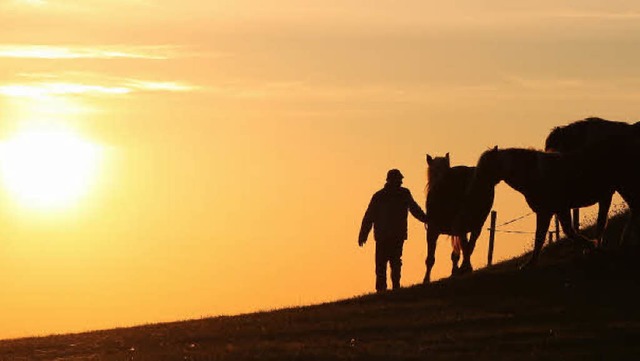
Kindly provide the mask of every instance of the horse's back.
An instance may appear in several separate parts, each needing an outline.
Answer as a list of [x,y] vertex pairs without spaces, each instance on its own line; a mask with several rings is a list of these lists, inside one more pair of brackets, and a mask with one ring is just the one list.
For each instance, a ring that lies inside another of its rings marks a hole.
[[639,136],[640,138],[640,121],[638,122],[637,122],[632,125],[633,131],[635,136]]
[[640,136],[640,122],[634,124],[618,121],[614,121],[593,117],[573,122],[567,125],[554,128],[547,137],[545,141],[545,150],[553,150],[561,152],[565,152],[579,149],[591,144],[605,140],[610,137],[622,136],[627,134],[630,130]]

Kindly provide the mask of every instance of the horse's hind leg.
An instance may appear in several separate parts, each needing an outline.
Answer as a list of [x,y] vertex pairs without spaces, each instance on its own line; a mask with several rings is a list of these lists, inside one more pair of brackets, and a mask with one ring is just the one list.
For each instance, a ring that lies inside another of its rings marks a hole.
[[452,276],[457,274],[459,270],[459,268],[458,264],[460,259],[461,253],[461,238],[458,236],[452,235],[451,237],[452,249],[451,257],[452,265],[452,270],[451,274]]
[[[541,212],[536,214],[536,225],[535,240],[534,249],[532,254],[530,258],[521,268],[529,268],[537,264],[538,258],[546,237],[552,215],[552,213]],[[566,215],[569,215],[568,211]]]
[[459,270],[461,274],[470,272],[473,270],[470,259],[473,252],[474,245],[471,245],[467,237],[466,232],[460,236],[462,246],[463,258],[462,264]]
[[593,248],[593,243],[587,238],[579,234],[573,227],[571,221],[571,216],[570,211],[571,210],[567,209],[557,213],[557,216],[562,229],[568,238],[580,243],[588,248]]
[[613,193],[611,193],[599,200],[599,206],[597,222],[596,227],[596,241],[598,247],[602,246],[603,242],[603,237],[604,233],[608,220],[608,215],[610,207],[612,200]]
[[623,247],[628,248],[631,246],[638,246],[640,241],[638,238],[638,227],[640,224],[640,213],[636,210],[630,208],[629,213],[628,219],[624,227],[621,237],[620,245]]
[[634,243],[638,243],[639,239],[633,239],[638,236],[637,232],[640,221],[640,197],[635,196],[635,192],[630,192],[623,189],[618,191],[627,204],[629,209],[627,221],[624,227],[620,238],[619,245],[626,248]]
[[439,236],[439,232],[435,230],[431,227],[427,228],[427,248],[426,269],[426,273],[424,278],[423,283],[426,284],[430,283],[431,277],[431,273],[433,266],[435,263],[435,254],[436,250],[437,240]]

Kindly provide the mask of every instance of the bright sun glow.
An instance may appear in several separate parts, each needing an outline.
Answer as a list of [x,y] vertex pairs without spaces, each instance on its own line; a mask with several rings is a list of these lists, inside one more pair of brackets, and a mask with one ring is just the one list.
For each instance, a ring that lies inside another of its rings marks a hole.
[[98,165],[100,158],[100,148],[69,131],[57,130],[31,130],[22,132],[7,140],[0,143],[0,170],[5,186],[20,203],[31,208],[43,209],[60,208],[71,205],[88,191],[96,175]]

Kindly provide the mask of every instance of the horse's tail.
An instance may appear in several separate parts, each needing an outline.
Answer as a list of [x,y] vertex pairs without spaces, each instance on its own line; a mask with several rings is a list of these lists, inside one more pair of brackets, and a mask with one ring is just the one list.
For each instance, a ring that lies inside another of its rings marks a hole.
[[457,235],[452,235],[451,238],[452,249],[452,253],[454,253],[458,255],[460,255],[462,246],[462,237],[461,237]]

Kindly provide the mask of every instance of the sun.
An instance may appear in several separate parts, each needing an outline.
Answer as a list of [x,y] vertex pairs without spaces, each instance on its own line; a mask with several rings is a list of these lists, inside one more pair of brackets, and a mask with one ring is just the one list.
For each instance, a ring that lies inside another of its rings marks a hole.
[[97,174],[100,158],[100,147],[93,143],[68,130],[52,129],[41,129],[39,130],[25,130],[4,141],[0,142],[0,170],[3,183],[8,192],[23,205],[31,208],[44,209],[64,208],[72,205],[88,192]]

